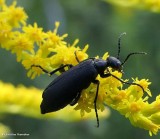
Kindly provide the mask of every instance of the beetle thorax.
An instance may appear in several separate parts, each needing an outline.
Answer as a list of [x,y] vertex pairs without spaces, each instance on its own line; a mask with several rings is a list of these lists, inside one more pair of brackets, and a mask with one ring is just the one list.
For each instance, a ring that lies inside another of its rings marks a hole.
[[107,67],[107,61],[102,59],[95,59],[94,62],[95,67],[99,74],[100,73],[101,73],[105,71]]

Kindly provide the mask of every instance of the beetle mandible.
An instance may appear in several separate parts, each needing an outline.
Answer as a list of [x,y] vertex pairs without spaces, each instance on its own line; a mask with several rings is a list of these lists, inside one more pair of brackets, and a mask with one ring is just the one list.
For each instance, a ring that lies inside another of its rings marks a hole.
[[[141,85],[134,83],[126,82],[117,77],[109,72],[108,67],[110,67],[114,70],[116,70],[120,72],[122,72],[122,70],[123,66],[130,56],[136,54],[147,54],[144,52],[136,52],[128,54],[128,55],[124,61],[122,63],[119,59],[120,49],[121,36],[127,33],[123,33],[119,36],[118,41],[118,53],[117,57],[114,57],[110,56],[105,60],[101,59],[89,58],[85,60],[80,62],[77,56],[76,51],[75,53],[75,57],[79,65],[73,66],[70,64],[64,65],[51,72],[49,72],[43,68],[39,65],[33,65],[30,67],[37,67],[42,68],[43,72],[47,73],[51,75],[58,71],[62,71],[63,70],[64,72],[50,83],[46,88],[43,93],[42,98],[43,98],[42,102],[40,106],[42,115],[43,114],[57,111],[63,108],[69,104],[72,106],[76,104],[78,101],[81,95],[82,90],[88,88],[91,83],[93,83],[97,85],[96,93],[94,101],[94,106],[97,122],[97,127],[99,127],[99,121],[96,103],[97,101],[98,93],[100,82],[100,81],[96,79],[99,73],[100,77],[105,78],[111,76],[115,78],[124,84],[135,85],[139,86],[143,91],[144,93],[144,89]],[[64,71],[65,66],[66,67],[70,68],[66,71]],[[107,73],[104,71],[108,71]]]

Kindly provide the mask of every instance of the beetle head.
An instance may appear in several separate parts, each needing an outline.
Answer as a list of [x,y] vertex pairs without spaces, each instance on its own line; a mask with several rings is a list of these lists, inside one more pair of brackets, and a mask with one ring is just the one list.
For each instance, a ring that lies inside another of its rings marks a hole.
[[120,71],[118,72],[122,72],[122,67],[123,69],[121,61],[115,57],[110,56],[110,57],[107,58],[107,66],[108,66],[114,69],[115,70]]

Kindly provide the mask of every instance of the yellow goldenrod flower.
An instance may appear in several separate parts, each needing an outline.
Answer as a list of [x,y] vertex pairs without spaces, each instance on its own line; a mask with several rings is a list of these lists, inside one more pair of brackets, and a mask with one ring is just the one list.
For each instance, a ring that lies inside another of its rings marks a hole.
[[21,23],[24,24],[26,24],[27,15],[25,13],[23,9],[24,8],[18,7],[16,7],[16,0],[11,6],[7,6],[4,4],[3,3],[2,9],[3,13],[2,14],[7,17],[7,22],[10,26],[15,27],[19,27]]
[[117,0],[119,1],[113,0],[105,0],[105,1],[110,3],[113,4],[122,6],[127,7],[132,7],[137,5],[138,3],[139,5],[140,0]]
[[4,5],[5,4],[5,0],[0,0],[0,6]]
[[67,44],[68,43],[64,41],[64,37],[65,39],[68,35],[69,34],[65,34],[61,36],[60,37],[57,33],[60,23],[59,22],[55,22],[55,29],[53,31],[49,31],[47,32],[48,38],[47,39],[47,43],[51,48],[55,48],[57,46],[62,46]]
[[24,51],[28,53],[34,54],[34,49],[33,51],[34,46],[32,41],[27,37],[26,38],[26,34],[18,33],[14,36],[14,37],[11,43],[12,43],[10,46],[11,51],[12,53],[16,53],[17,57],[17,61],[20,61],[22,58]]
[[[54,113],[50,113],[45,115],[40,114],[40,104],[42,100],[42,90],[38,89],[34,87],[27,88],[22,85],[20,85],[17,87],[13,86],[13,85],[8,83],[4,83],[0,81],[0,89],[1,87],[0,94],[0,113],[1,115],[6,114],[19,114],[35,118],[52,118],[67,121],[71,121],[80,120],[81,118],[78,111],[73,111],[73,107],[69,106],[65,109],[63,109],[60,111]],[[90,114],[86,115],[85,116],[83,119],[89,119],[87,118],[95,119],[95,114],[93,110]],[[100,117],[105,117],[109,116],[109,111],[108,109],[104,109],[106,110],[100,113]]]
[[136,8],[149,10],[155,12],[160,12],[160,0],[105,0],[106,2],[116,5],[126,7],[131,7]]
[[37,25],[37,23],[34,23],[33,27],[32,25],[25,26],[24,25],[23,30],[27,38],[29,38],[29,40],[32,40],[30,41],[35,42],[39,45],[42,45],[38,43],[41,42],[45,39],[47,38],[47,37],[46,33],[43,32],[43,28],[39,28]]
[[[61,37],[58,33],[58,28],[60,24],[59,22],[55,22],[55,29],[52,31],[44,32],[42,28],[38,27],[37,23],[34,23],[34,25],[28,25],[26,22],[27,16],[23,9],[24,8],[17,7],[15,1],[11,6],[7,6],[4,1],[0,1],[1,6],[0,17],[0,41],[1,47],[16,54],[18,62],[21,62],[25,69],[28,70],[28,77],[34,78],[38,75],[42,74],[43,72],[40,68],[36,67],[32,67],[32,65],[38,65],[49,71],[51,71],[63,65],[68,64],[76,65],[78,64],[75,57],[75,51],[80,62],[88,58],[88,54],[86,52],[88,48],[88,44],[81,50],[78,44],[78,38],[71,44],[65,41],[67,34],[61,35]],[[141,87],[135,85],[131,85],[125,88],[121,82],[115,78],[116,77],[122,80],[127,81],[122,79],[122,74],[117,71],[112,71],[111,67],[108,72],[112,73],[115,77],[101,78],[99,75],[96,79],[100,81],[99,91],[97,101],[97,110],[104,112],[106,104],[116,110],[130,120],[133,125],[147,130],[149,131],[150,135],[156,134],[160,128],[160,114],[159,110],[160,104],[160,96],[157,96],[156,100],[151,103],[148,102],[149,97],[151,97],[151,93],[149,89],[150,82],[146,79],[139,80],[138,78],[132,78],[132,82],[138,84],[144,88],[144,93]],[[36,117],[61,118],[69,121],[77,118],[77,109],[80,111],[81,117],[92,112],[92,115],[95,119],[94,106],[94,102],[96,90],[96,84],[91,84],[87,89],[83,90],[80,98],[77,105],[73,108],[76,110],[75,113],[70,106],[58,112],[41,116],[39,108],[42,98],[41,99],[42,90],[34,88],[25,88],[24,86],[20,86],[16,88],[13,85],[0,82],[1,91],[0,96],[0,113],[9,113],[22,114],[28,116]],[[128,5],[135,5],[140,1],[136,0],[132,0]],[[106,52],[101,59],[105,60],[109,56]],[[99,56],[95,57],[99,59]],[[124,2],[127,4],[127,1]]]
[[160,0],[144,0],[144,2],[146,9],[149,9],[154,12],[160,12]]

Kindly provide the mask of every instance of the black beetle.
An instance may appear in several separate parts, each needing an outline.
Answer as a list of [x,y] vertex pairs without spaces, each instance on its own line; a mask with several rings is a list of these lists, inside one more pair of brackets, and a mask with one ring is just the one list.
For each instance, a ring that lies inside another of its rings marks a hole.
[[[99,85],[100,84],[99,80],[95,80],[98,74],[103,78],[107,78],[106,77],[112,76],[123,83],[127,84],[136,85],[142,88],[143,92],[144,91],[143,87],[141,85],[134,83],[125,82],[109,72],[107,69],[109,67],[122,73],[122,69],[123,65],[131,55],[136,54],[147,54],[144,52],[138,52],[130,53],[126,58],[122,64],[120,60],[119,61],[120,48],[120,44],[121,36],[125,34],[126,33],[122,33],[119,38],[118,41],[118,54],[117,58],[115,57],[110,56],[105,60],[101,59],[89,58],[83,61],[79,62],[76,52],[75,53],[75,57],[77,61],[79,64],[75,66],[69,65],[71,64],[65,65],[64,65],[55,70],[51,72],[49,72],[42,68],[41,66],[37,65],[32,65],[32,66],[41,68],[44,72],[49,74],[51,75],[58,71],[62,71],[65,67],[69,67],[69,70],[68,70],[64,72],[54,80],[50,83],[44,91],[42,96],[43,98],[41,105],[40,104],[41,109],[41,113],[43,114],[60,110],[69,104],[72,106],[76,104],[80,97],[81,93],[82,90],[88,88],[91,83],[93,83],[97,85],[96,96],[95,94],[94,104],[97,122],[97,127],[99,127],[99,121],[96,103],[98,95]],[[108,72],[106,73],[105,74],[106,69]]]

